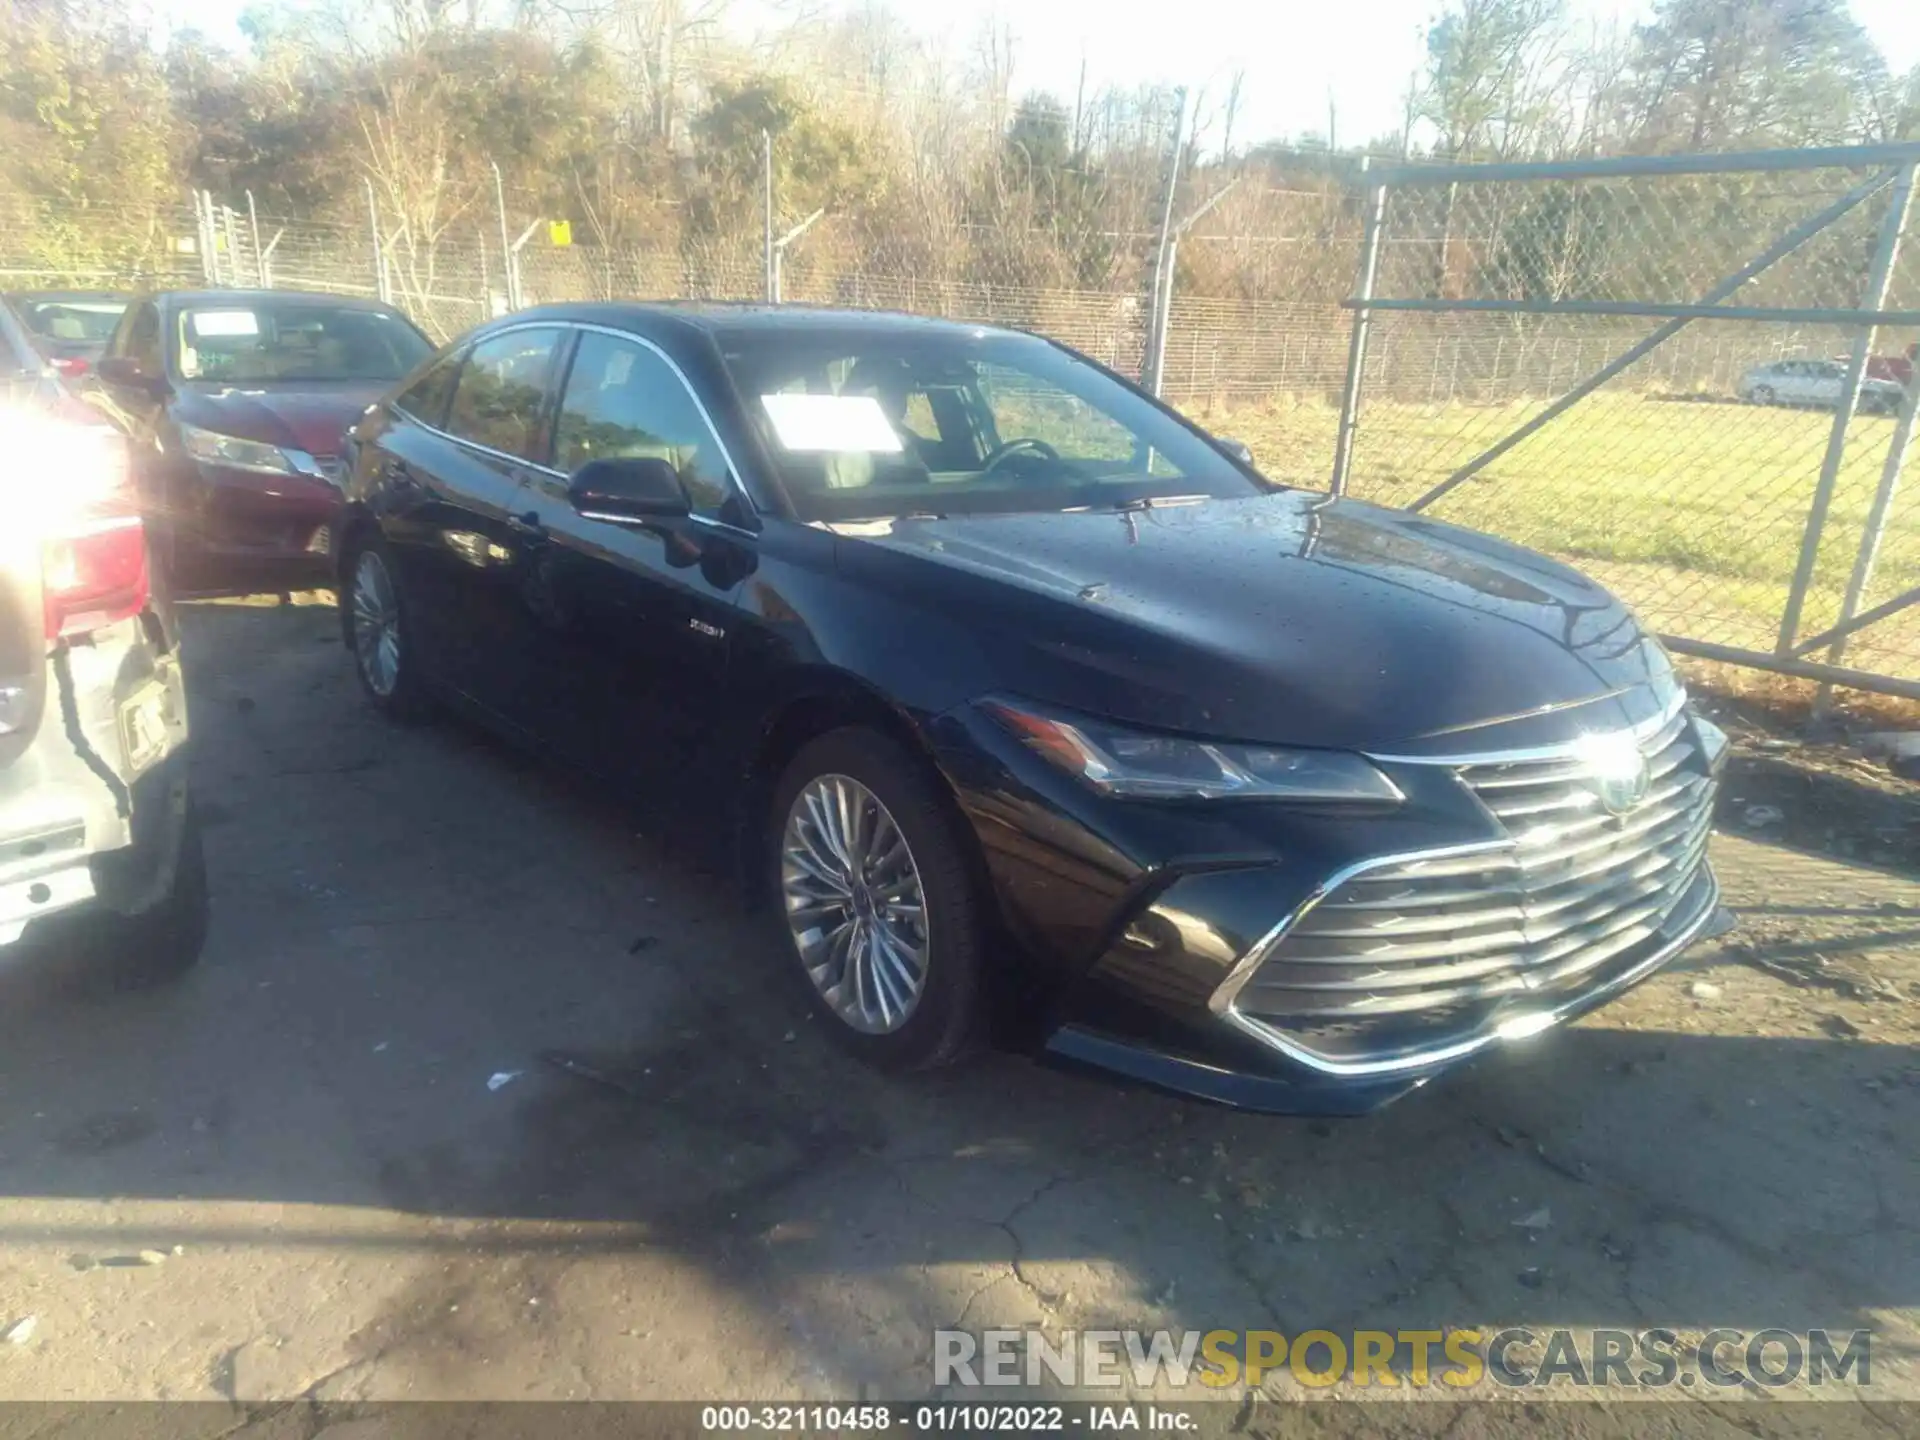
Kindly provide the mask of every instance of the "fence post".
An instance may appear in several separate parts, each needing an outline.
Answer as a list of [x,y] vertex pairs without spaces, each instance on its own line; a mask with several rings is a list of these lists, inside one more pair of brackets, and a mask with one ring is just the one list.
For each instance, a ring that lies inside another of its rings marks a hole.
[[[1362,381],[1371,321],[1371,306],[1377,274],[1380,241],[1385,219],[1386,184],[1374,182],[1367,191],[1362,252],[1356,284],[1355,307],[1329,493],[1338,497],[1347,491],[1358,410],[1362,395]],[[1362,156],[1359,161],[1360,179],[1366,181],[1370,157]]]
[[1165,255],[1165,270],[1159,285],[1160,299],[1157,308],[1157,321],[1152,332],[1152,347],[1149,390],[1158,398],[1163,392],[1167,345],[1171,327],[1171,317],[1179,241],[1176,233],[1167,243]]
[[[1849,425],[1855,413],[1867,365],[1879,327],[1870,322],[1861,327],[1855,337],[1843,390],[1837,405],[1822,466],[1809,511],[1801,551],[1788,594],[1776,646],[1777,655],[1789,657],[1798,633],[1806,597],[1817,563],[1822,534],[1843,459]],[[1911,160],[1902,167],[1894,184],[1862,300],[1864,310],[1879,311],[1885,306],[1911,204],[1917,168]],[[1855,579],[1861,578],[1861,566],[1856,564]],[[1898,468],[1890,473],[1897,482]]]
[[763,128],[763,231],[764,299],[769,303],[779,303],[778,255],[775,247],[774,224],[774,183],[772,142],[770,132]]
[[1187,96],[1184,87],[1176,91],[1177,107],[1162,215],[1158,236],[1142,381],[1146,388],[1157,397],[1161,393],[1166,329],[1169,322],[1171,295],[1171,262],[1176,250],[1174,215],[1185,126]]
[[245,277],[240,261],[239,233],[237,223],[237,216],[230,206],[222,205],[219,210],[219,214],[226,252],[229,258],[228,273],[232,284],[239,285],[244,281]]
[[248,210],[249,227],[255,267],[255,277],[260,289],[271,288],[267,272],[265,259],[261,244],[254,193],[250,189],[245,192]]
[[496,162],[489,162],[493,175],[496,200],[496,212],[503,257],[503,284],[505,288],[507,309],[511,311],[518,308],[516,268],[509,238],[502,175]]
[[203,189],[194,191],[194,200],[197,230],[200,242],[203,276],[207,284],[217,287],[220,283],[216,243],[212,220],[212,204],[210,192]]
[[368,206],[376,296],[383,303],[390,303],[390,291],[375,194],[371,179],[367,178],[365,185]]
[[[1863,531],[1861,543],[1845,594],[1837,624],[1843,627],[1855,617],[1871,583],[1892,505],[1912,440],[1920,407],[1920,374],[1909,376],[1900,410],[1884,461],[1881,475]],[[1837,666],[1843,662],[1849,639],[1844,634],[1831,643],[1826,664]],[[1816,706],[1824,708],[1830,687],[1823,685]],[[1908,166],[1909,192],[1914,178],[1914,166]]]

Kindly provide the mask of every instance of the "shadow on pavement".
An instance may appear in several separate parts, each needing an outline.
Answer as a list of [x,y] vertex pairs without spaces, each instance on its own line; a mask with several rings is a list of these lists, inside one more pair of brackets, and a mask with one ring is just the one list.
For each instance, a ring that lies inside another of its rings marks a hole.
[[[202,607],[188,617],[198,754],[215,889],[216,931],[202,970],[176,991],[81,1004],[37,997],[0,1015],[0,1240],[101,1257],[133,1241],[75,1208],[18,1221],[25,1199],[195,1201],[141,1245],[385,1248],[429,1256],[352,1336],[350,1358],[444,1380],[510,1333],[504,1291],[564,1298],[606,1254],[642,1255],[691,1270],[806,1354],[843,1394],[926,1372],[930,1329],[953,1325],[1438,1328],[1465,1323],[1850,1329],[1920,1302],[1920,1050],[1907,1043],[1609,1028],[1609,1013],[1458,1074],[1370,1119],[1332,1124],[1242,1116],[997,1055],[949,1075],[889,1080],[846,1061],[808,1021],[726,883],[692,869],[646,820],[457,728],[391,729],[360,705],[326,610]],[[394,1230],[352,1219],[359,1208],[478,1223]],[[672,1325],[636,1295],[632,1324]]]

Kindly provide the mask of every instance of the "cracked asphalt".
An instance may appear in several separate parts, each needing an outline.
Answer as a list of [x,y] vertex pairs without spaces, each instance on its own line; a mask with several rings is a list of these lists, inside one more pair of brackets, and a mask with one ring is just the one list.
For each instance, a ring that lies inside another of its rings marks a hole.
[[[323,606],[203,603],[184,613],[216,914],[204,966],[178,989],[148,996],[86,997],[16,988],[0,1019],[0,1326],[36,1316],[31,1342],[0,1347],[0,1396],[43,1399],[914,1398],[929,1394],[935,1327],[1443,1328],[1464,1326],[1874,1329],[1874,1394],[1920,1399],[1920,882],[1726,835],[1714,852],[1741,929],[1574,1029],[1499,1055],[1365,1120],[1333,1124],[1238,1115],[999,1055],[939,1077],[886,1080],[841,1058],[776,981],[773,952],[720,878],[698,872],[648,819],[456,725],[392,729],[363,707]],[[1731,1434],[1705,1405],[1663,1415],[1661,1433]]]

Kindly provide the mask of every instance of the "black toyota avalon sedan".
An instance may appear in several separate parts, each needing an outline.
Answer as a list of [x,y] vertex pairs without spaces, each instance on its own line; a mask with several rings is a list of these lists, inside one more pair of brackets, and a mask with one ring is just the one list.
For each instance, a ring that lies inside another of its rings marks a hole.
[[1489,1045],[1532,1034],[1589,1009],[1648,975],[1709,926],[1718,908],[1705,852],[1724,736],[1693,713],[1662,649],[1606,591],[1556,561],[1430,519],[1271,484],[1244,457],[1090,360],[1033,335],[907,317],[808,310],[621,305],[536,308],[480,328],[416,373],[359,422],[338,552],[344,633],[372,702],[399,718],[447,701],[528,744],[684,814],[726,817],[796,982],[845,1045],[883,1067],[932,1066],[963,1053],[991,1015],[1018,1015],[1050,1054],[1250,1108],[1331,1113],[1369,1110]]

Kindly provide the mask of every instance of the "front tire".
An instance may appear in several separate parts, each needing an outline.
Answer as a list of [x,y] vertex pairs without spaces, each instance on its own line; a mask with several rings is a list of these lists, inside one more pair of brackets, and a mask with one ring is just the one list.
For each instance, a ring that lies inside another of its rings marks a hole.
[[1756,385],[1749,391],[1749,397],[1752,403],[1763,405],[1770,405],[1774,403],[1776,398],[1775,392],[1771,387],[1764,385]]
[[876,1068],[899,1071],[935,1068],[962,1058],[976,1040],[985,990],[987,913],[971,849],[959,817],[923,763],[893,739],[869,728],[849,727],[825,734],[802,747],[776,785],[766,824],[766,870],[778,940],[811,1005],[843,1047]]
[[422,678],[408,604],[390,550],[382,539],[373,535],[356,541],[343,568],[345,580],[338,594],[342,635],[364,693],[385,716],[398,721],[415,721],[425,716],[431,704]]

